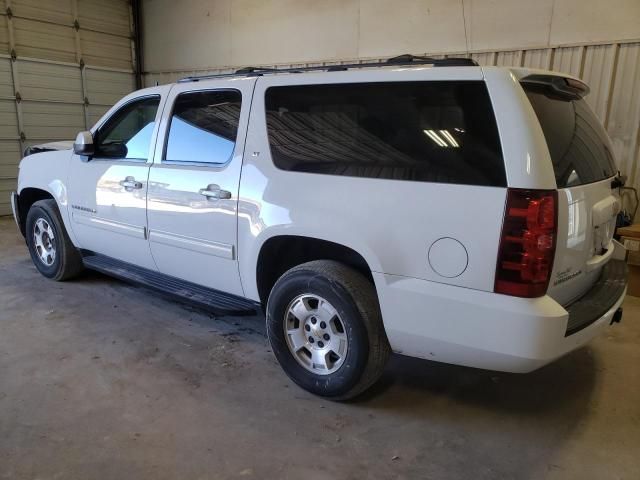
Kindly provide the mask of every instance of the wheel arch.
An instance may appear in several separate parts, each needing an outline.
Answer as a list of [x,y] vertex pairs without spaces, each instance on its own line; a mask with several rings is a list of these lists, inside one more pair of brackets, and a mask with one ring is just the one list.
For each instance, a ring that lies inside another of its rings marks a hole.
[[18,197],[18,208],[19,226],[21,234],[25,237],[26,233],[26,217],[32,205],[36,202],[41,200],[50,199],[55,200],[55,197],[48,191],[40,188],[32,187],[27,187],[20,190]]
[[299,235],[282,234],[270,237],[261,245],[257,258],[255,276],[257,290],[260,302],[265,305],[273,286],[280,276],[293,267],[314,260],[333,260],[343,263],[360,272],[368,279],[375,288],[375,284],[372,273],[372,269],[364,256],[352,248],[343,244],[314,237]]

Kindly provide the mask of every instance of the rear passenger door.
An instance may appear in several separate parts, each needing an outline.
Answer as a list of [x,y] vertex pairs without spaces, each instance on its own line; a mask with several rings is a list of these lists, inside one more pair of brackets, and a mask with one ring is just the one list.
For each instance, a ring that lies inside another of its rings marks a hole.
[[239,180],[254,79],[248,78],[233,82],[218,80],[195,83],[179,84],[172,89],[162,121],[154,163],[150,169],[147,208],[150,249],[160,272],[207,287],[238,295],[243,295],[237,265],[237,211]]

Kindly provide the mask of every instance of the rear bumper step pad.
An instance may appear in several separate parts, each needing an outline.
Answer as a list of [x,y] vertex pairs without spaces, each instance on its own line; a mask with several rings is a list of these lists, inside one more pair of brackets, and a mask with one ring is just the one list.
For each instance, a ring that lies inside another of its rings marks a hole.
[[569,319],[565,336],[569,336],[587,327],[606,314],[609,310],[618,300],[624,292],[627,282],[627,267],[625,261],[612,259],[603,268],[599,279],[586,294],[566,308],[569,314]]

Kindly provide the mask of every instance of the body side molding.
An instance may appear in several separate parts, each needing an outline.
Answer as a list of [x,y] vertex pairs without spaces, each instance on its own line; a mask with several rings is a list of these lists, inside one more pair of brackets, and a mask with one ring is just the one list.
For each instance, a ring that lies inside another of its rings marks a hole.
[[149,231],[149,240],[152,242],[185,249],[197,252],[216,256],[231,260],[235,258],[233,245],[214,241],[209,241],[181,235],[155,230]]
[[97,217],[80,214],[73,212],[72,216],[75,223],[91,227],[107,230],[113,232],[144,239],[146,238],[146,227],[138,226]]

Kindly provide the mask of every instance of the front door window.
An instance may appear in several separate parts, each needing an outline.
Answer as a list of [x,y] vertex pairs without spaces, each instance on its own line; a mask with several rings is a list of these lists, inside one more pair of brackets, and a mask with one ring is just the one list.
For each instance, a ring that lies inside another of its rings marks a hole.
[[115,113],[98,131],[96,137],[96,158],[136,160],[147,161],[158,108],[160,100],[160,96],[152,96],[128,103]]

